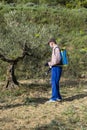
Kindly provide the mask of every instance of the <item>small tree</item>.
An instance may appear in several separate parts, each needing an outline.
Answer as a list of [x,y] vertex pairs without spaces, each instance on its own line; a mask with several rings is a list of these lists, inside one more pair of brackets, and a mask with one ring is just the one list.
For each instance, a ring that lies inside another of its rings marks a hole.
[[22,55],[17,57],[14,59],[10,59],[6,57],[5,56],[5,55],[0,53],[0,59],[5,62],[9,63],[9,65],[7,71],[7,77],[6,80],[7,78],[6,88],[8,88],[8,86],[13,87],[16,85],[19,85],[19,83],[16,78],[15,73],[15,68],[17,64],[20,60],[23,60],[26,55],[29,55],[27,51],[28,47],[25,45],[23,49]]

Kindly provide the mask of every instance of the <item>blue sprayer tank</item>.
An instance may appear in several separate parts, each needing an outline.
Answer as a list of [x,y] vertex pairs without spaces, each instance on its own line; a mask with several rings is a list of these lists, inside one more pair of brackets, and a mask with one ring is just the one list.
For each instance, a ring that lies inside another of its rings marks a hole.
[[61,51],[61,55],[62,65],[68,65],[68,60],[67,53],[66,49],[62,49]]

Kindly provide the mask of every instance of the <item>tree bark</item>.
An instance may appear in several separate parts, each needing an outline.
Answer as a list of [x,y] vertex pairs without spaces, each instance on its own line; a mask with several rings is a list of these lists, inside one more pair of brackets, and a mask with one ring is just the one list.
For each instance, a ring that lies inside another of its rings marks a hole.
[[15,87],[19,85],[19,83],[16,78],[15,73],[15,64],[13,64],[15,63],[11,64],[8,66],[7,73],[6,82],[7,80],[6,87],[6,88],[10,87],[11,88]]

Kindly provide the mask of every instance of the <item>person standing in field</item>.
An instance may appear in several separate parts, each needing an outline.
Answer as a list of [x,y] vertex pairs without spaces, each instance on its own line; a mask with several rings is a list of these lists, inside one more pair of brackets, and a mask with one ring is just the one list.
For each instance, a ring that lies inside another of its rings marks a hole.
[[53,38],[49,40],[48,44],[52,49],[52,54],[51,61],[47,62],[45,65],[45,66],[49,66],[51,69],[51,77],[52,91],[52,96],[48,102],[52,102],[61,101],[62,99],[62,98],[60,94],[60,90],[59,83],[62,71],[61,62],[61,55],[60,50],[57,44],[55,39]]

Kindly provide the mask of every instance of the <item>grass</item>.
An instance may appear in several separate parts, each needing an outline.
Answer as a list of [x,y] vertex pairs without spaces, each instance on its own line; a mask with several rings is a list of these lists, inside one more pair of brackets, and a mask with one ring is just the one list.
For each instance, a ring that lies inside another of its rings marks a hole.
[[33,84],[26,81],[20,86],[20,88],[15,89],[3,90],[3,86],[1,84],[0,89],[0,130],[47,130],[86,130],[87,128],[87,91],[86,84],[87,86],[87,81],[74,80],[68,81],[70,80],[65,80],[61,79],[61,93],[63,98],[63,102],[59,103],[51,103],[47,104],[46,101],[50,98],[51,94],[51,91],[50,84],[46,83],[47,82],[42,83],[34,82]]

